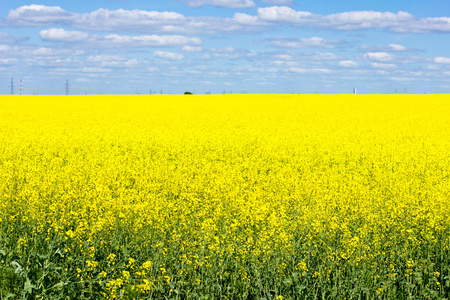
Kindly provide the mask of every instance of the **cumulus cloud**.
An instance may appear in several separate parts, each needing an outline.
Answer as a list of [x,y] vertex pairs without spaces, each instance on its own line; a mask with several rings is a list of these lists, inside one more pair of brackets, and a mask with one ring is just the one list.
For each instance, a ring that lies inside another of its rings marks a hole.
[[258,54],[254,51],[253,51],[245,49],[237,49],[233,47],[225,47],[221,48],[212,48],[209,50],[213,53],[208,57],[220,58],[225,59],[231,59],[248,58],[256,56]]
[[401,45],[395,44],[389,44],[390,49],[392,49],[394,51],[406,51],[407,49],[407,48]]
[[377,62],[373,62],[372,61],[371,66],[378,69],[395,69],[396,67],[396,65],[394,64],[381,63]]
[[42,58],[44,56],[48,57],[61,56],[68,57],[66,56],[84,55],[86,51],[80,50],[69,49],[61,48],[39,47],[29,52],[32,56],[37,56]]
[[291,0],[261,0],[261,2],[262,2],[275,5],[281,5],[285,6],[294,5],[295,3]]
[[251,8],[256,6],[254,2],[251,0],[178,0],[181,2],[187,3],[189,6],[194,7],[200,7],[209,4],[217,7],[230,8]]
[[392,60],[394,56],[391,54],[384,52],[369,52],[364,55],[364,58],[371,61],[382,62],[387,62]]
[[91,55],[86,58],[86,63],[92,68],[93,66],[97,68],[128,68],[133,67],[138,65],[139,63],[137,59],[129,59],[123,56],[107,55]]
[[315,15],[309,12],[299,11],[295,11],[294,9],[284,6],[274,6],[272,7],[258,8],[257,12],[260,19],[265,21],[285,23],[311,23],[317,21],[323,17],[320,15]]
[[40,34],[41,39],[49,41],[58,42],[78,42],[87,40],[90,36],[88,33],[76,31],[67,31],[63,29],[59,28],[51,28],[53,29],[44,30],[40,31],[39,36]]
[[397,26],[399,23],[416,19],[410,13],[403,12],[394,13],[390,12],[358,11],[346,12],[328,15],[313,14],[305,11],[297,11],[291,8],[284,6],[272,6],[274,7],[258,8],[258,17],[266,21],[282,23],[291,23],[299,25],[305,25],[343,30],[351,30],[369,28],[376,28]]
[[[215,17],[186,17],[180,13],[139,10],[128,10],[120,9],[116,10],[100,9],[86,13],[71,13],[58,6],[32,5],[23,6],[9,12],[5,24],[11,26],[49,26],[58,24],[86,30],[109,31],[124,32],[128,31],[149,33],[192,34],[211,34],[221,32],[242,32],[262,29],[264,25],[289,24],[297,26],[306,26],[319,28],[343,30],[352,30],[372,28],[385,28],[391,31],[401,33],[450,32],[450,17],[428,18],[418,18],[406,12],[351,11],[327,15],[315,14],[305,11],[297,11],[287,6],[287,0],[266,0],[266,2],[275,3],[284,6],[258,7],[256,16],[240,13],[236,13],[233,18]],[[255,7],[253,0],[181,0],[193,6],[201,6],[207,4],[223,7],[236,8]]]
[[259,20],[260,19],[256,16],[252,16],[244,13],[235,13],[232,20],[239,24],[248,25],[255,25],[257,26],[266,25],[263,21]]
[[303,74],[309,73],[310,74],[328,74],[332,72],[331,70],[324,68],[303,68],[293,67],[289,69],[291,72]]
[[344,60],[346,61],[340,61],[339,64],[341,67],[348,68],[356,68],[360,65],[359,64],[353,61],[349,60]]
[[82,70],[83,73],[103,73],[110,72],[113,70],[111,69],[106,68],[92,67],[83,67]]
[[92,47],[137,47],[160,46],[179,46],[190,45],[194,46],[201,45],[202,43],[201,39],[194,37],[189,37],[177,35],[150,35],[132,36],[112,34],[102,36],[100,35],[91,35],[85,32],[73,31],[68,31],[61,29],[51,28],[53,29],[43,30],[39,32],[40,36],[44,41],[70,43],[73,42],[83,42],[88,44]]
[[294,58],[290,55],[288,54],[276,54],[278,55],[273,55],[274,60],[275,59],[282,60],[291,60]]
[[31,5],[33,6],[23,6],[9,12],[6,22],[9,26],[47,26],[60,24],[61,25],[70,26],[77,29],[103,31],[126,32],[158,33],[175,34],[212,34],[220,32],[231,32],[238,31],[242,32],[255,30],[252,26],[248,26],[250,18],[244,18],[244,15],[236,15],[236,19],[232,18],[214,17],[186,17],[180,13],[172,12],[165,12],[138,10],[138,9],[131,10],[117,9],[119,10],[100,9],[87,13],[71,13],[64,10],[57,6]]
[[387,12],[365,11],[353,11],[351,12],[346,12],[328,15],[324,19],[323,25],[331,27],[342,30],[349,30],[369,28],[377,28],[397,26],[399,24],[406,21],[410,21],[415,19],[414,16],[406,12],[401,11],[397,13]]
[[450,58],[444,57],[436,57],[435,59],[434,57],[434,61],[435,63],[446,64],[450,64]]
[[6,45],[0,45],[0,52],[5,52],[10,51],[13,47]]
[[86,61],[91,62],[96,62],[115,61],[123,61],[127,60],[127,58],[122,56],[108,55],[96,55],[92,56],[92,55],[87,57]]
[[428,18],[418,18],[407,12],[400,11],[396,13],[390,12],[364,11],[355,11],[345,12],[327,15],[314,14],[304,11],[297,11],[286,6],[274,6],[270,7],[260,8],[257,10],[259,19],[269,22],[307,26],[341,30],[353,30],[373,28],[386,28],[394,32],[403,33],[450,32],[450,17]]
[[402,45],[396,44],[390,44],[386,46],[376,46],[368,45],[367,44],[359,47],[360,50],[362,50],[370,52],[418,52],[419,50],[412,48],[408,48]]
[[14,64],[18,62],[18,59],[14,58],[9,58],[3,59],[4,58],[0,59],[0,65],[10,65]]
[[99,39],[111,44],[121,45],[140,46],[168,46],[193,45],[201,45],[202,43],[199,38],[194,38],[183,36],[176,35],[170,36],[149,35],[141,36],[128,36],[113,34],[99,37]]
[[418,33],[441,32],[450,32],[450,17],[434,17],[432,18],[426,18],[410,20],[410,22],[399,23],[391,28],[391,31],[399,33]]
[[273,46],[285,48],[332,48],[343,42],[338,39],[326,39],[318,37],[312,37],[310,38],[301,38],[297,39],[289,38],[278,38],[268,39],[263,42]]
[[200,46],[183,46],[181,49],[182,51],[191,53],[200,52],[204,49]]
[[317,52],[312,58],[319,61],[330,60],[336,60],[341,59],[333,53],[327,52]]
[[187,21],[185,17],[181,14],[173,12],[164,12],[137,10],[127,10],[121,9],[115,10],[103,9],[99,9],[89,13],[78,14],[74,19],[71,25],[76,28],[79,28],[89,30],[93,28],[103,31],[135,31],[139,32],[144,31],[149,31],[172,32],[176,31],[179,26]]
[[74,20],[75,14],[69,12],[64,10],[58,6],[52,6],[38,5],[32,4],[34,5],[29,5],[20,7],[15,10],[11,10],[8,14],[6,20],[8,24],[19,26],[45,26],[58,23],[69,23]]
[[182,55],[177,53],[164,51],[155,51],[154,54],[155,57],[161,58],[169,60],[181,60],[185,57]]

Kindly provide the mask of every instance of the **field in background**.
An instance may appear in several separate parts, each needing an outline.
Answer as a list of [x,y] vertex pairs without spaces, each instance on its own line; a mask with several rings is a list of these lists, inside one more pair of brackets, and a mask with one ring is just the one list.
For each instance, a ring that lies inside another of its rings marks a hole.
[[115,299],[445,299],[450,292],[450,106],[449,96],[357,95],[221,95],[217,96],[76,96],[62,97],[30,96],[0,97],[0,299],[6,299]]

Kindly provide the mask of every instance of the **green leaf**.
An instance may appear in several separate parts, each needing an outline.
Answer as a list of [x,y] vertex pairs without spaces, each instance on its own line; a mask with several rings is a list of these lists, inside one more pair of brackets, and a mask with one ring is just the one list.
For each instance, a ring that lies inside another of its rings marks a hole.
[[11,264],[15,269],[15,272],[18,276],[21,272],[22,273],[23,268],[22,267],[17,261],[12,261]]
[[16,294],[10,293],[9,293],[5,296],[4,300],[6,300],[11,299],[16,297]]
[[36,286],[32,284],[29,278],[28,277],[25,283],[24,288],[25,293],[32,293],[32,290],[37,288]]
[[59,247],[55,252],[55,254],[61,255],[60,256],[60,257],[64,257],[64,255]]

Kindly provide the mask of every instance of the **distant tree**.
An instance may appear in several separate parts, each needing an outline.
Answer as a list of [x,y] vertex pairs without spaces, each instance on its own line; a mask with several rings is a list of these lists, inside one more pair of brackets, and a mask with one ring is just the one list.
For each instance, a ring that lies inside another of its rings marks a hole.
[[183,94],[186,95],[192,95],[194,94],[188,91],[187,91]]

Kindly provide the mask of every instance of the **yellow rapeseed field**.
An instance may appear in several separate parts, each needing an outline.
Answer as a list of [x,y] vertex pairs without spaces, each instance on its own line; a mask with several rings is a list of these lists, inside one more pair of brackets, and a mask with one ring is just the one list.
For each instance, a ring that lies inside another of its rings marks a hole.
[[157,96],[0,96],[0,299],[443,299],[450,294],[450,97],[446,95],[253,95]]

